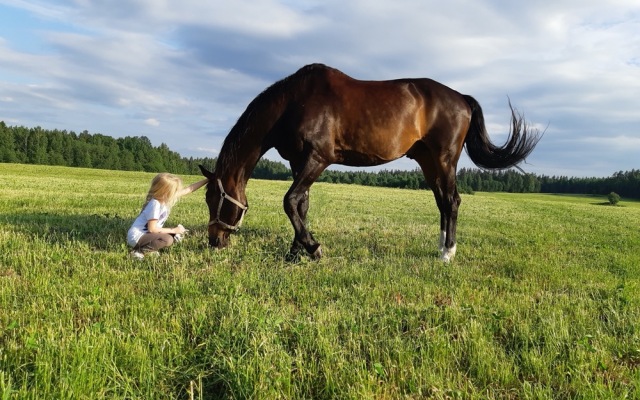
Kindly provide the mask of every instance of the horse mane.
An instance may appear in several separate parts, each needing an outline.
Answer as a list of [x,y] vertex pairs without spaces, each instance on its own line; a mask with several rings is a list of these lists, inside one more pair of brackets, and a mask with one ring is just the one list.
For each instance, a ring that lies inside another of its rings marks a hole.
[[[299,92],[299,88],[302,88],[309,78],[316,75],[333,69],[323,64],[316,63],[307,65],[301,68],[293,74],[286,77],[274,83],[268,87],[252,100],[231,129],[224,141],[217,160],[215,171],[224,171],[237,165],[236,156],[240,146],[246,136],[251,134],[254,127],[252,124],[254,114],[261,113],[269,109],[272,115],[278,116],[284,111],[284,107],[293,95]],[[281,108],[280,113],[276,108]]]

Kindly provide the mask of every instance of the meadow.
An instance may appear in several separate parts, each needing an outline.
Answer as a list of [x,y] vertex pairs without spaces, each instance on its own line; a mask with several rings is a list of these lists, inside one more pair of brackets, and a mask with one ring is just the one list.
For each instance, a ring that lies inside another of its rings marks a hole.
[[[619,206],[608,206],[604,197],[492,193],[463,194],[458,226],[458,254],[450,265],[438,261],[439,216],[431,192],[318,183],[312,187],[309,225],[325,251],[323,260],[285,261],[293,231],[281,205],[289,182],[250,180],[247,192],[250,207],[243,226],[228,249],[217,251],[206,248],[207,210],[202,189],[177,203],[167,225],[183,224],[191,230],[185,240],[159,256],[140,261],[129,258],[124,235],[140,209],[153,174],[0,163],[0,399],[14,399],[609,399],[640,398],[640,203],[623,200]],[[182,176],[186,185],[201,179],[197,176]]]

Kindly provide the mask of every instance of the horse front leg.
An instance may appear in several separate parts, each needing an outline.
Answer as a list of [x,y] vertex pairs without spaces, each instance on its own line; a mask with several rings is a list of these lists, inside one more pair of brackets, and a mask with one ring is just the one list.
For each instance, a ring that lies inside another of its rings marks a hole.
[[[307,190],[302,198],[298,203],[297,210],[300,217],[302,221],[303,226],[308,229],[307,226],[307,215],[309,207],[309,190]],[[294,238],[289,254],[287,258],[292,261],[299,259],[299,254],[305,249],[304,245],[296,238]],[[313,240],[313,236],[311,235],[311,236]]]
[[[307,216],[309,205],[309,190],[307,190],[302,198],[298,203],[296,208],[300,217],[302,221],[303,226],[307,229]],[[295,236],[287,257],[287,261],[295,261],[299,260],[301,253],[306,250],[303,244]],[[314,237],[309,233],[312,239]],[[287,201],[286,197],[284,201]],[[294,207],[291,204],[290,207]],[[285,204],[285,209],[287,207]]]
[[314,259],[319,259],[322,255],[321,245],[316,241],[311,233],[307,228],[306,223],[306,209],[305,204],[308,204],[308,200],[305,199],[307,195],[305,189],[301,195],[298,190],[292,190],[293,186],[285,197],[283,202],[285,211],[290,220],[294,230],[294,239],[288,257],[289,259],[294,260],[298,258],[300,252],[304,249]]
[[288,257],[290,259],[296,259],[303,248],[314,259],[319,259],[322,255],[322,250],[321,246],[313,237],[310,231],[307,229],[306,218],[309,206],[309,188],[327,166],[310,158],[302,170],[297,174],[292,185],[284,198],[283,204],[285,212],[289,218],[294,229],[294,239]]

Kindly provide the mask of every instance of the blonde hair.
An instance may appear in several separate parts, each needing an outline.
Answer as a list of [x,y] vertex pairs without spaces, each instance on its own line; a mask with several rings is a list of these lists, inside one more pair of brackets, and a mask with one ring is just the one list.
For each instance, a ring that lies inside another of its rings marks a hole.
[[153,178],[149,191],[146,197],[146,200],[142,208],[143,210],[152,199],[156,199],[165,205],[170,209],[178,200],[178,194],[182,188],[182,180],[178,177],[169,173],[160,173]]

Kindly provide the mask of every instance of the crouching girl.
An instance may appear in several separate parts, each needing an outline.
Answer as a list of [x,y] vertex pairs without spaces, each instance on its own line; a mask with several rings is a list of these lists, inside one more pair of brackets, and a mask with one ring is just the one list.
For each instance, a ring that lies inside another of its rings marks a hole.
[[169,216],[171,209],[182,196],[189,194],[205,185],[209,179],[204,179],[183,189],[181,179],[173,174],[161,173],[154,177],[142,209],[130,228],[127,235],[127,243],[132,249],[130,254],[133,258],[141,259],[150,254],[156,254],[161,249],[171,246],[175,241],[179,241],[186,230],[181,224],[173,228],[163,227]]

